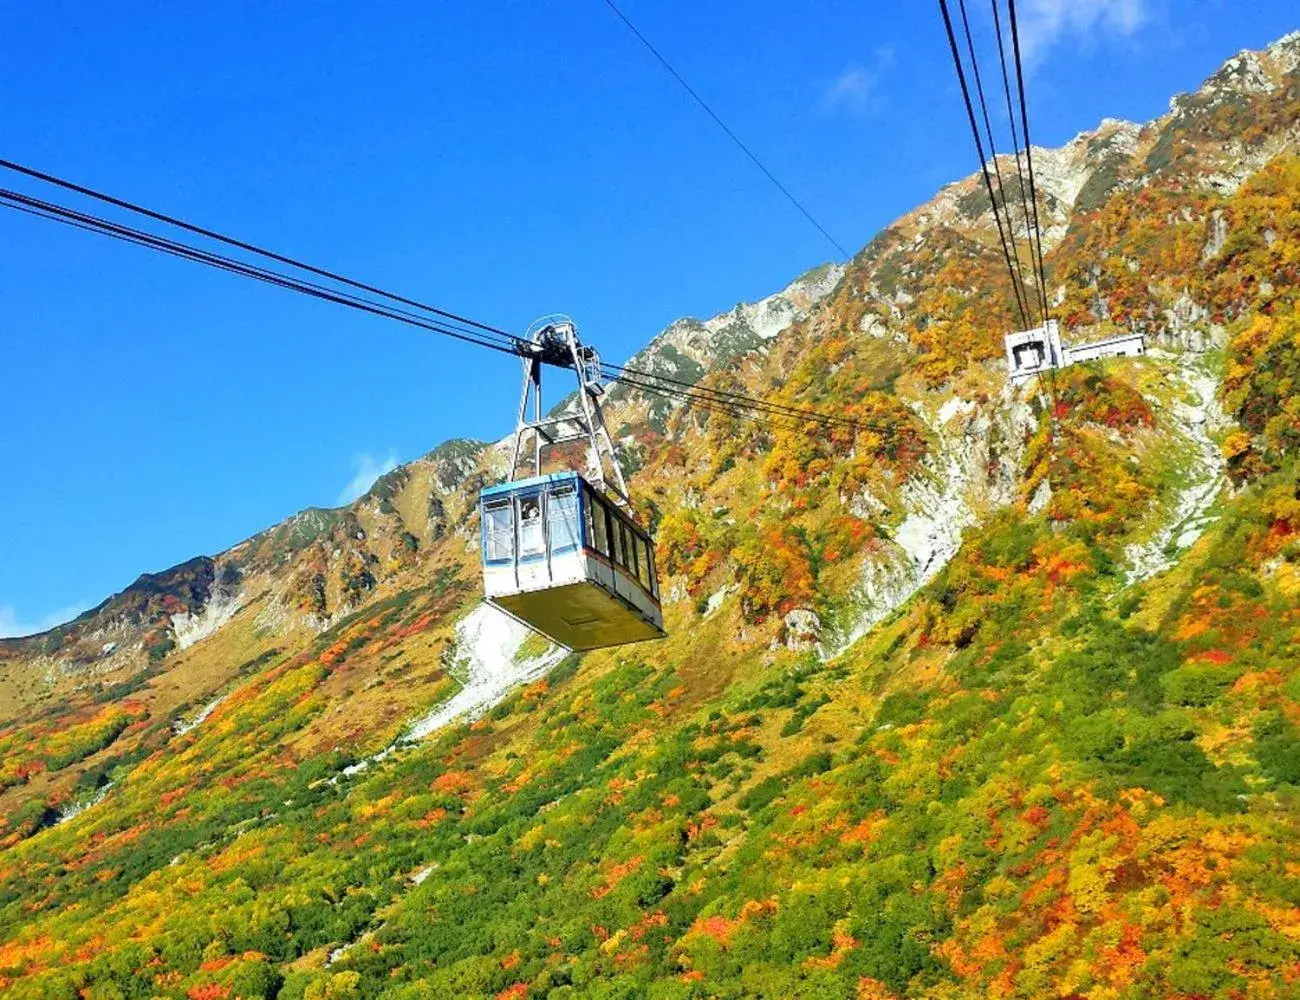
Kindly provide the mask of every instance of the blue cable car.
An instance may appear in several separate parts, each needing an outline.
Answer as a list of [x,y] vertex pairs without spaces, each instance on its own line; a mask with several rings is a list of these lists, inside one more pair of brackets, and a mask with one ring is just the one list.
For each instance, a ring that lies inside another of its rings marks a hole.
[[574,471],[540,475],[483,489],[480,498],[485,595],[489,603],[560,644],[576,651],[664,637],[663,621],[651,539],[635,522]]
[[[603,415],[601,365],[596,350],[579,342],[575,324],[566,316],[551,316],[537,322],[519,345],[524,377],[508,481],[481,490],[480,503],[485,600],[524,624],[572,650],[586,650],[664,637],[653,539],[632,518],[626,485]],[[580,389],[574,398],[542,417],[541,382],[543,364],[575,371]],[[544,450],[578,440],[588,445],[588,472],[542,472]],[[531,477],[515,478],[527,435],[532,435]]]

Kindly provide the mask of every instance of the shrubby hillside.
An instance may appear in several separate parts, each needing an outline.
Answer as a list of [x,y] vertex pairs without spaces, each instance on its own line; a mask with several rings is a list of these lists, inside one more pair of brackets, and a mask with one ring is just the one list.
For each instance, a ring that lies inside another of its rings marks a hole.
[[349,508],[306,511],[226,552],[143,577],[78,620],[35,638],[0,641],[0,994],[7,998],[530,998],[1275,997],[1300,990],[1300,292],[1300,34],[1240,56],[1148,125],[1109,121],[1058,150],[1037,151],[1051,299],[1074,339],[1141,328],[1153,349],[1146,357],[1076,366],[1048,386],[1009,386],[1000,354],[1014,304],[982,190],[968,177],[889,227],[844,266],[818,268],[768,300],[668,328],[637,363],[717,387],[844,412],[872,429],[782,428],[615,395],[613,417],[644,520],[657,530],[669,639],[576,657],[551,648],[479,605],[475,494],[504,471],[503,447],[456,440],[391,473]]

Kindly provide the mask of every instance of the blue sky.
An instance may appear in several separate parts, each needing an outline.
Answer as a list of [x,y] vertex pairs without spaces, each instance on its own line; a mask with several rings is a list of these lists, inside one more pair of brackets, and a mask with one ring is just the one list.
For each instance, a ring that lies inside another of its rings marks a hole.
[[[6,5],[0,16],[0,154],[515,330],[546,311],[568,311],[609,359],[622,360],[678,315],[709,315],[773,291],[835,253],[702,114],[598,0],[527,0],[178,4],[126,0],[110,5],[63,2]],[[455,436],[498,437],[509,429],[517,374],[509,360],[114,242],[0,211],[0,635],[46,627],[122,588],[139,574],[224,548],[308,505],[334,505],[362,490],[378,472]],[[625,11],[840,242],[856,251],[882,226],[976,165],[935,3],[621,0]],[[1298,26],[1292,3],[1275,0],[1020,0],[1031,56],[1030,101],[1036,143],[1059,144],[1108,115],[1145,121],[1243,47],[1259,47]]]

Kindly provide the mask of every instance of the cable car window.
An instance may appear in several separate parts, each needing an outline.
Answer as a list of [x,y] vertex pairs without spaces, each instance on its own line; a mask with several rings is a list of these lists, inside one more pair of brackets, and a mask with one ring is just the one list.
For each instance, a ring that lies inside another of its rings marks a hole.
[[619,566],[627,566],[627,556],[625,548],[621,520],[610,511],[610,534],[612,558]]
[[605,557],[609,557],[611,553],[608,520],[605,504],[589,489],[586,495],[589,533],[589,542],[593,548]]
[[608,554],[612,564],[620,564],[622,559],[617,517],[607,503],[603,503],[603,509],[608,545]]
[[616,520],[606,505],[602,504],[601,515],[605,524],[607,547],[607,553],[613,565],[621,561],[620,546]]
[[570,552],[576,550],[580,543],[578,494],[575,484],[564,484],[552,488],[548,500],[548,522],[552,555]]
[[485,548],[485,560],[490,563],[508,562],[514,557],[514,530],[511,504],[509,498],[485,504],[483,513]]
[[639,536],[635,539],[638,559],[637,572],[638,579],[646,590],[650,591],[650,564],[647,540]]
[[622,527],[624,543],[626,551],[626,564],[631,576],[635,577],[637,574],[637,559],[636,540],[635,535],[631,527],[624,521]]
[[619,522],[619,529],[622,542],[623,559],[625,567],[634,575],[636,574],[636,556],[633,533],[627,524],[620,517]]
[[654,558],[654,552],[653,545],[651,542],[649,571],[650,577],[650,590],[653,597],[657,600],[659,599],[659,590],[657,578],[657,571]]
[[525,558],[545,555],[545,537],[541,507],[542,499],[540,493],[517,498],[519,517],[519,558]]

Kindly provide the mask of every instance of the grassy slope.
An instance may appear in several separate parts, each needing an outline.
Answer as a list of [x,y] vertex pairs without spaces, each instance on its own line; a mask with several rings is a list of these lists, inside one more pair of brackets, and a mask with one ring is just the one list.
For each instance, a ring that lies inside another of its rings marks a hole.
[[[59,996],[62,983],[100,982],[90,995],[185,995],[210,984],[210,995],[265,995],[284,976],[281,997],[334,985],[335,995],[493,995],[525,983],[536,992],[570,983],[576,995],[864,995],[1103,992],[1212,994],[1232,989],[1276,990],[1296,960],[1295,811],[1294,652],[1299,641],[1291,534],[1278,528],[1276,508],[1298,488],[1293,466],[1248,487],[1172,574],[1123,590],[1111,541],[1051,530],[1047,517],[1002,516],[970,536],[958,559],[910,605],[837,662],[786,651],[728,651],[734,605],[663,644],[585,657],[508,700],[486,722],[448,732],[347,782],[328,782],[347,758],[305,737],[332,708],[328,684],[367,675],[405,619],[367,618],[338,635],[353,648],[325,668],[319,656],[281,663],[239,687],[205,725],[136,768],[123,788],[84,819],[40,834],[5,854],[3,913],[26,926],[0,953],[0,966],[28,972],[8,989],[13,996]],[[327,971],[319,968],[326,949],[356,941]]]

